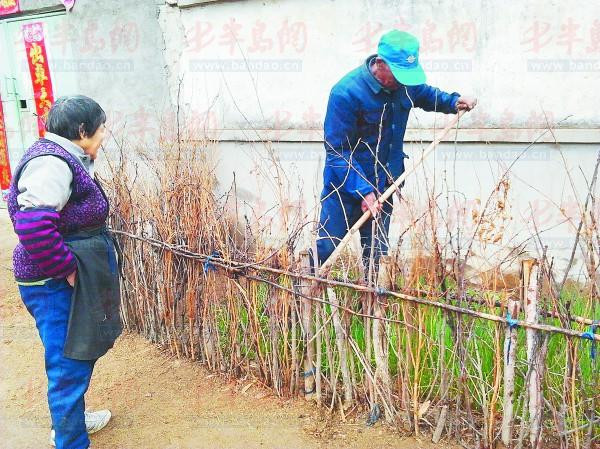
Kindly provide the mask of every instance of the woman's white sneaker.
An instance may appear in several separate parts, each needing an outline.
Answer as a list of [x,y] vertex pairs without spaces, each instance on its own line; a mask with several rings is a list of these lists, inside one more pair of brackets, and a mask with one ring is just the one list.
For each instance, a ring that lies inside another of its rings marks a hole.
[[[112,415],[109,410],[102,410],[94,412],[85,412],[85,419],[86,429],[89,435],[97,432],[102,429],[107,425],[110,420]],[[52,428],[50,436],[50,445],[55,447],[55,430]]]
[[88,434],[92,434],[102,429],[107,425],[110,420],[112,415],[109,410],[101,410],[94,412],[85,412],[85,417],[86,429]]

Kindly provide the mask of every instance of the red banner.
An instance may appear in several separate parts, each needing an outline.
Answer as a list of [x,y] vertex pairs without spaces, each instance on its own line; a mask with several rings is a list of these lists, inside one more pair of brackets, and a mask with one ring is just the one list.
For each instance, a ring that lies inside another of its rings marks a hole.
[[0,190],[5,190],[9,188],[11,177],[11,172],[8,153],[7,143],[7,139],[5,127],[5,123],[2,102],[0,96]]
[[38,119],[38,128],[39,136],[43,137],[45,133],[45,122],[49,109],[54,101],[48,61],[45,46],[43,24],[40,22],[23,25],[23,34],[32,83]]
[[2,16],[16,13],[20,11],[19,4],[19,0],[0,0],[0,16]]

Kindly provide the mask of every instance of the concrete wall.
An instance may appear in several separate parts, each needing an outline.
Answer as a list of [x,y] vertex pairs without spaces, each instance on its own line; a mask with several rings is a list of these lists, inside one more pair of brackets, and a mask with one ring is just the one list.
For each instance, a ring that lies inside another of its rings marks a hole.
[[[77,93],[87,95],[97,100],[107,112],[109,126],[119,138],[125,137],[134,142],[155,142],[158,135],[158,124],[162,118],[162,112],[170,106],[164,50],[163,34],[158,21],[158,7],[164,3],[151,0],[137,2],[78,0],[72,12],[65,13],[62,2],[55,0],[21,0],[21,13],[1,20],[0,47],[0,84],[3,100],[7,102],[7,128],[13,166],[23,150],[37,137],[33,107],[19,110],[18,101],[25,100],[33,106],[31,83],[23,46],[21,27],[25,22],[40,21],[44,23],[45,41],[55,97]],[[12,76],[16,79],[15,89],[7,82]],[[22,138],[14,138],[18,133]]]
[[[149,142],[157,138],[157,127],[163,112],[170,104],[166,80],[167,69],[165,63],[163,34],[157,20],[158,14],[158,6],[163,3],[157,0],[129,1],[110,0],[101,2],[90,0],[78,0],[72,13],[68,13],[68,20],[74,31],[70,46],[82,48],[80,43],[85,42],[93,47],[88,53],[90,58],[113,69],[93,71],[79,77],[79,90],[95,98],[105,106],[113,129],[120,135],[129,136],[132,140]],[[92,39],[88,33],[92,33]]]
[[[531,211],[541,217],[539,225],[565,258],[578,212],[577,203],[583,201],[600,140],[600,117],[596,109],[600,70],[600,4],[596,1],[532,1],[522,5],[496,1],[300,0],[180,1],[176,0],[108,1],[77,0],[74,11],[61,18],[59,39],[49,38],[50,60],[65,59],[91,69],[55,74],[61,94],[80,92],[96,98],[107,110],[111,129],[132,141],[155,145],[160,122],[173,121],[172,109],[179,104],[182,125],[219,141],[213,145],[222,189],[227,190],[235,177],[238,191],[250,214],[272,218],[277,229],[281,207],[313,219],[322,182],[322,126],[329,90],[338,79],[374,52],[381,33],[395,27],[411,31],[421,39],[421,60],[428,74],[428,84],[478,97],[480,105],[461,122],[456,144],[444,144],[425,172],[419,172],[408,183],[404,194],[416,213],[424,207],[426,186],[446,180],[461,199],[465,215],[489,194],[501,174],[528,143],[541,135],[546,124],[560,122],[554,132],[547,132],[513,167],[509,192],[511,220],[505,224],[516,238],[498,242],[507,248],[532,235]],[[413,110],[407,135],[410,164],[449,117]],[[60,7],[60,2],[49,0],[21,0],[27,15]],[[396,207],[392,241],[410,217],[406,208]]]
[[[256,216],[282,205],[278,172],[271,159],[278,158],[290,189],[285,208],[295,207],[309,216],[316,206],[322,180],[322,124],[330,86],[374,52],[380,35],[390,28],[401,28],[415,33],[421,40],[421,60],[428,74],[428,83],[444,89],[478,97],[480,105],[462,121],[456,145],[444,144],[425,172],[418,173],[408,184],[404,194],[417,210],[424,207],[426,179],[436,180],[438,193],[443,179],[457,192],[465,216],[491,193],[500,176],[527,144],[542,135],[547,123],[559,123],[556,130],[547,133],[513,166],[509,192],[510,208],[505,220],[505,237],[484,249],[515,246],[532,236],[534,225],[545,230],[548,245],[563,262],[573,241],[578,202],[583,201],[600,140],[600,119],[594,94],[600,82],[600,2],[536,1],[516,5],[498,1],[447,1],[347,0],[341,1],[247,0],[230,2],[214,2],[195,7],[162,6],[160,15],[170,67],[169,82],[172,100],[179,90],[181,108],[191,114],[193,125],[208,129],[212,137],[222,140],[215,152],[220,161],[219,174],[224,191],[236,179],[238,190]],[[413,162],[436,127],[443,126],[448,117],[413,110],[406,139],[416,142],[407,146]],[[400,206],[395,210],[392,241],[411,216]],[[532,238],[527,248],[536,251]]]
[[[522,5],[496,1],[440,1],[430,2],[387,0],[302,1],[288,0],[245,0],[232,2],[218,2],[177,11],[177,16],[185,34],[171,33],[173,24],[164,28],[168,51],[180,48],[181,58],[176,78],[184,77],[185,102],[201,110],[211,108],[219,128],[318,128],[321,123],[329,89],[343,74],[362,62],[367,55],[376,52],[376,44],[382,32],[395,27],[411,31],[422,40],[421,59],[428,73],[428,82],[443,89],[478,96],[481,108],[465,119],[464,126],[476,128],[537,128],[546,124],[546,115],[552,122],[571,116],[561,124],[565,127],[596,128],[599,121],[593,96],[575,94],[566,86],[575,86],[580,93],[594,92],[600,71],[598,35],[600,3],[592,1],[535,1]],[[432,126],[434,118],[428,114],[418,122],[425,127]]]

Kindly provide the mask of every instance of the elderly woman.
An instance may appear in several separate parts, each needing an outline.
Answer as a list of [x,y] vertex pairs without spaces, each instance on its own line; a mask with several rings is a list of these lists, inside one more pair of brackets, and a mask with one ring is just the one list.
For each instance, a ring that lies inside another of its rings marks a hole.
[[94,162],[105,135],[106,112],[93,100],[83,95],[58,98],[49,112],[46,125],[47,133],[27,150],[17,167],[8,195],[9,214],[19,241],[13,253],[14,274],[25,306],[34,319],[45,350],[45,365],[48,382],[48,402],[52,420],[51,443],[59,449],[84,449],[90,447],[88,435],[106,426],[111,416],[110,411],[86,412],[84,399],[96,360],[111,348],[122,329],[119,315],[120,297],[115,247],[106,227],[109,206],[107,198],[94,176]]

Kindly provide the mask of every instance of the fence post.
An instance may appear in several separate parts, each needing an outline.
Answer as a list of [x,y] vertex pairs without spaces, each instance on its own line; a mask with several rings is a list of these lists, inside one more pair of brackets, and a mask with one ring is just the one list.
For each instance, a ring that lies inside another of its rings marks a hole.
[[344,399],[343,408],[344,410],[352,405],[353,397],[353,390],[351,376],[348,361],[348,352],[347,343],[348,339],[340,314],[339,301],[333,287],[327,287],[327,296],[332,305],[332,319],[335,331],[336,344],[339,354],[339,359],[340,367],[344,389]]
[[[314,331],[312,323],[312,301],[304,297],[302,299],[302,319],[304,334],[304,369],[303,373],[304,381],[304,396],[306,400],[311,400],[315,399],[315,378],[314,374],[315,366],[315,359],[314,338],[313,340]],[[303,275],[311,275],[311,267],[310,256],[307,250],[300,253],[301,265],[301,271]],[[301,292],[307,296],[310,292],[310,285],[303,285]],[[307,284],[307,281],[302,282]]]
[[298,352],[297,329],[298,316],[297,311],[298,297],[294,295],[290,310],[291,322],[291,369],[292,369],[290,385],[290,394],[296,395],[300,387],[299,384],[299,371]]
[[[504,353],[504,383],[503,406],[503,416],[501,430],[501,439],[503,444],[507,447],[511,447],[512,434],[513,430],[514,398],[515,372],[517,341],[517,332],[513,325],[508,324],[505,330]],[[508,298],[507,311],[507,319],[509,316],[513,319],[518,319],[521,304],[520,299],[512,298]]]
[[[388,334],[386,331],[386,323],[380,319],[386,317],[384,302],[388,299],[383,295],[378,296],[370,295],[373,299],[373,311],[376,318],[372,320],[372,332],[374,355],[375,353],[376,368],[374,378],[375,396],[380,390],[384,407],[386,420],[391,423],[394,418],[391,390],[391,385],[388,362]],[[381,256],[379,264],[379,269],[377,281],[378,288],[390,290],[394,284],[391,278],[391,258],[388,256]],[[380,381],[381,389],[377,388],[377,381]]]
[[[540,336],[538,330],[526,328],[527,356],[528,365],[531,372],[529,377],[528,390],[529,402],[530,440],[532,449],[537,449],[541,447],[542,399],[541,382],[542,370],[540,366],[541,361],[540,352]],[[532,323],[538,323],[540,317],[538,299],[538,282],[539,266],[535,259],[528,259],[523,261],[524,286],[526,290],[524,299],[525,321]]]

